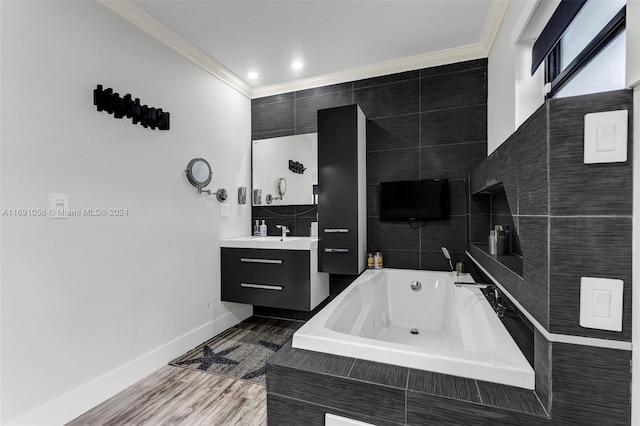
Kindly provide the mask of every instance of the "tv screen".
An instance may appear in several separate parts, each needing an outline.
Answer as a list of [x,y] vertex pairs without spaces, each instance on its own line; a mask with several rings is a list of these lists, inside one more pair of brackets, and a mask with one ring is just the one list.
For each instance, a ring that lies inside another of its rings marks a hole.
[[384,182],[380,184],[380,220],[387,221],[416,220],[441,220],[448,219],[449,213],[449,197],[448,178],[412,181]]

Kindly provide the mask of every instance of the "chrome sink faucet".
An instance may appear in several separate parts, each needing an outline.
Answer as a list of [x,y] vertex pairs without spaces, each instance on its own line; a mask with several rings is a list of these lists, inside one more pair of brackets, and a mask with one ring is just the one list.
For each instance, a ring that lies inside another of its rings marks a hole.
[[281,238],[282,236],[282,239],[286,238],[286,234],[289,233],[290,233],[290,231],[286,225],[276,225],[277,228],[281,229],[282,233]]

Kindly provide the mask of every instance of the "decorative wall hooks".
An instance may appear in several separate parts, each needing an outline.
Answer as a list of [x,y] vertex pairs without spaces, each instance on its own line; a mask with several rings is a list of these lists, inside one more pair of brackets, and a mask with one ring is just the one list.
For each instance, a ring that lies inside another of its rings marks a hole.
[[98,111],[105,111],[119,119],[126,117],[131,118],[133,124],[140,124],[145,128],[149,127],[152,129],[169,130],[170,126],[170,112],[164,112],[161,108],[148,107],[147,105],[140,105],[140,98],[132,99],[132,94],[127,94],[122,99],[118,93],[114,93],[112,88],[103,89],[103,85],[98,85],[94,92],[94,103]]
[[303,174],[306,169],[303,164],[296,161],[290,160],[289,161],[289,170],[295,173],[299,174]]

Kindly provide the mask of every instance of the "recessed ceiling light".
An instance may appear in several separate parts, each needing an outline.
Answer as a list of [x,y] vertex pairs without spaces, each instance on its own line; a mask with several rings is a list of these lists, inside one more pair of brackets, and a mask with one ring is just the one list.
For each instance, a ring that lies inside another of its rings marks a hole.
[[292,64],[292,68],[297,70],[302,69],[304,65],[302,61],[294,61]]
[[258,73],[256,72],[249,72],[247,75],[249,79],[257,79],[258,77]]

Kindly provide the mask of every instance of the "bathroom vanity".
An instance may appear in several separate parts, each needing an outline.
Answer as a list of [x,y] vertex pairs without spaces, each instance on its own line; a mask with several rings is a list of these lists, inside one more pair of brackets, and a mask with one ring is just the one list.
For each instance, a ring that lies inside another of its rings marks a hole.
[[221,300],[270,307],[303,311],[311,311],[329,296],[329,274],[318,272],[318,239],[306,237],[243,237],[220,240],[221,252]]

